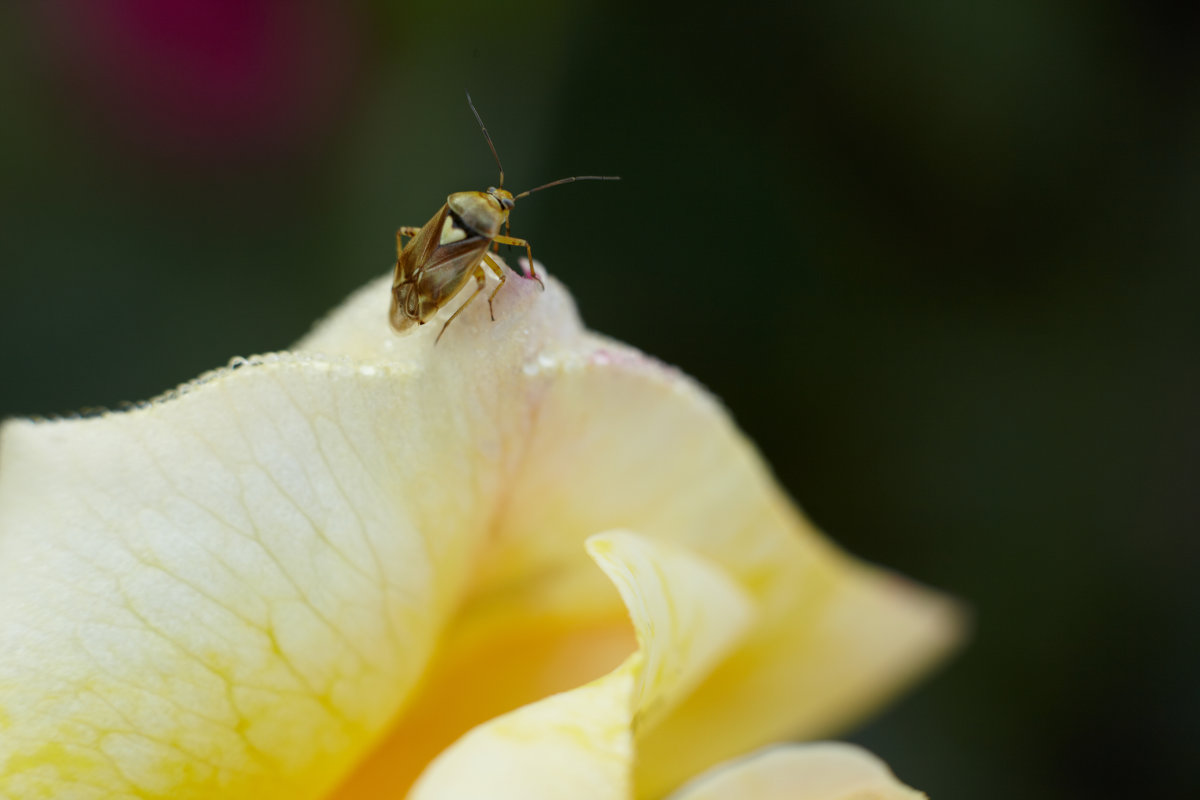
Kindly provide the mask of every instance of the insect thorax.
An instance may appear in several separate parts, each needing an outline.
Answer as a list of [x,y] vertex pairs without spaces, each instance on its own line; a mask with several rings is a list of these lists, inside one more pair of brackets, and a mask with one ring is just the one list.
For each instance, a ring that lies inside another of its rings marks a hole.
[[[490,239],[499,234],[508,214],[508,209],[504,208],[496,198],[488,193],[475,191],[452,193],[446,200],[452,217],[456,217],[469,234],[477,235]],[[443,228],[443,237],[447,229]]]

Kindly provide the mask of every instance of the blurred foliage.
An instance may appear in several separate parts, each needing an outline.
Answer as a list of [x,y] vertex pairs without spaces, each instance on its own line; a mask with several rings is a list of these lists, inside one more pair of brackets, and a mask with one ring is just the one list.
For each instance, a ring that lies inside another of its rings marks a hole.
[[856,736],[934,798],[1196,796],[1200,657],[1196,465],[1200,450],[1200,317],[1197,313],[1200,180],[1200,7],[1156,1],[1005,0],[768,4],[277,2],[273,0],[100,0],[4,6],[0,16],[0,409],[0,414],[52,413],[145,398],[238,355],[284,348],[348,291],[391,267],[396,226],[424,223],[451,191],[490,185],[496,172],[462,97],[469,87],[494,136],[514,190],[573,173],[622,174],[623,183],[569,186],[520,202],[512,227],[574,292],[588,323],[694,373],[725,401],[811,515],[849,548],[962,595],[976,610],[976,638],[956,664]]

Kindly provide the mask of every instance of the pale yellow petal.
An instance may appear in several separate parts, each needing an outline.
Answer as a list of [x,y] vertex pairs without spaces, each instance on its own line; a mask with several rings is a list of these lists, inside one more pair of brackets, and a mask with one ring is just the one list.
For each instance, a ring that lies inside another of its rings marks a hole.
[[[364,755],[407,705],[440,640],[449,663],[498,632],[593,625],[607,642],[605,659],[620,650],[621,600],[584,554],[583,541],[595,531],[625,528],[696,553],[738,584],[757,610],[751,627],[730,637],[731,655],[662,686],[664,717],[639,737],[638,791],[657,794],[713,763],[790,733],[816,733],[843,723],[900,686],[950,645],[956,635],[954,609],[937,596],[861,566],[832,547],[800,517],[720,407],[692,382],[633,351],[582,332],[569,297],[559,286],[511,278],[496,300],[496,322],[478,302],[434,344],[441,320],[400,338],[386,324],[389,280],[375,281],[297,345],[305,354],[270,357],[210,376],[177,397],[131,413],[57,423],[9,422],[0,433],[0,795],[74,797],[316,797]],[[572,666],[521,686],[505,699],[532,699],[585,671]]]
[[691,380],[627,348],[594,338],[591,351],[538,362],[539,371],[554,378],[539,405],[538,420],[480,580],[481,585],[516,586],[524,575],[538,575],[542,593],[572,604],[604,591],[571,549],[592,530],[625,527],[657,540],[682,543],[724,569],[754,597],[759,614],[741,649],[639,743],[638,795],[654,798],[711,764],[782,738],[824,736],[850,723],[911,681],[959,640],[962,626],[958,608],[943,596],[847,557],[817,532],[779,489],[751,445],[736,431],[722,408]]
[[552,695],[589,683],[616,668],[636,650],[635,636],[626,615],[595,619],[557,618],[551,612],[542,616],[494,617],[464,631],[456,629],[432,661],[412,704],[367,757],[328,800],[372,800],[379,797],[401,796],[433,758],[478,724]]
[[[319,797],[364,753],[407,701],[451,612],[457,608],[528,429],[533,399],[541,389],[520,368],[544,341],[568,342],[579,330],[569,298],[556,286],[544,292],[518,286],[507,294],[509,323],[489,324],[485,305],[462,317],[434,350],[435,329],[398,341],[408,355],[403,359],[362,361],[305,354],[268,355],[213,374],[168,397],[131,412],[56,422],[8,421],[0,434],[0,797]],[[377,298],[374,310],[353,302],[323,327],[328,337],[343,329],[387,329],[386,305]]]
[[[629,348],[592,334],[547,343],[524,363],[521,372],[539,387],[508,496],[493,522],[471,593],[450,631],[448,662],[460,663],[501,631],[565,629],[609,631],[617,602],[607,581],[583,558],[580,543],[595,530],[630,528],[657,540],[681,542],[729,572],[754,599],[758,615],[741,648],[653,730],[642,731],[637,781],[640,795],[653,798],[714,763],[782,738],[823,736],[847,726],[910,682],[955,645],[963,633],[960,609],[943,596],[845,556],[809,524],[775,483],[751,444],[735,429],[721,405],[687,377]],[[377,335],[351,326],[314,335],[327,347],[342,347],[359,354],[375,351]],[[507,695],[535,700],[539,687],[559,691],[554,675],[546,675]]]
[[640,649],[622,667],[592,683],[529,705],[477,727],[443,753],[424,774],[411,795],[414,800],[447,800],[480,796],[495,800],[556,800],[563,797],[626,800],[632,797],[636,730],[672,706],[734,646],[753,612],[749,597],[716,566],[681,548],[657,543],[624,531],[590,538],[587,549],[618,588],[636,628]]
[[716,768],[671,796],[670,800],[918,800],[926,796],[897,781],[885,764],[866,750],[847,744],[826,742],[774,748]]
[[487,798],[491,800],[558,800],[563,797],[582,800],[628,800],[632,791],[633,734],[631,728],[631,707],[637,659],[592,684],[541,700],[475,728],[435,760],[408,796],[413,800],[462,800],[466,798]]
[[721,660],[728,656],[751,625],[755,610],[751,597],[716,566],[691,552],[624,532],[615,532],[588,539],[588,552],[616,586],[633,621],[643,658],[638,674],[635,698],[638,734],[644,734],[684,700]]
[[[99,796],[248,797],[279,787],[294,796],[315,796],[387,719],[419,675],[463,567],[454,563],[476,510],[443,511],[405,497],[410,490],[436,490],[406,461],[421,442],[388,436],[379,421],[397,417],[408,395],[397,377],[381,372],[367,378],[348,368],[300,357],[283,357],[216,376],[175,399],[127,414],[55,423],[9,422],[4,429],[0,475],[0,708],[7,730],[0,737],[0,796]],[[471,479],[470,464],[439,463],[441,473]]]
[[734,656],[722,665],[677,712],[639,743],[644,767],[639,774],[639,797],[654,797],[705,766],[754,746],[791,738],[816,738],[845,727],[848,722],[874,708],[943,653],[960,624],[957,610],[949,603],[886,573],[873,573],[859,567],[839,576],[812,577],[810,583],[820,581],[825,597],[802,597],[776,623],[763,625]]

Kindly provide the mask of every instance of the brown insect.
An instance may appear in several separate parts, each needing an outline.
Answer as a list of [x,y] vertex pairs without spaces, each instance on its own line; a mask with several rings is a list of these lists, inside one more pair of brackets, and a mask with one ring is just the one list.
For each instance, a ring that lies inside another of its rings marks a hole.
[[529,267],[529,277],[544,286],[534,267],[530,242],[509,235],[509,214],[516,200],[543,189],[580,180],[620,180],[614,176],[577,176],[560,179],[515,195],[504,189],[504,170],[490,136],[468,93],[467,99],[499,168],[501,185],[485,190],[452,193],[438,212],[421,228],[406,226],[397,231],[397,260],[395,268],[389,319],[394,330],[400,333],[429,321],[474,277],[476,284],[475,292],[447,319],[434,343],[438,342],[448,326],[479,294],[486,284],[485,264],[500,281],[488,296],[489,312],[494,322],[492,302],[506,280],[505,272],[489,254],[489,247],[499,248],[500,244],[525,247]]

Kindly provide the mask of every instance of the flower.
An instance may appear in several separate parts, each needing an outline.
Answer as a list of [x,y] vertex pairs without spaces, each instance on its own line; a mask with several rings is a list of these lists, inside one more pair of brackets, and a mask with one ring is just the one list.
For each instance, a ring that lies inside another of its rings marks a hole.
[[496,301],[495,323],[482,302],[462,313],[435,347],[436,324],[399,338],[387,326],[388,279],[365,286],[289,352],[241,360],[129,412],[57,421],[10,420],[0,432],[0,796],[16,798],[367,798],[660,798],[784,797],[913,797],[876,759],[848,745],[790,745],[736,762],[678,789],[708,769],[768,744],[821,735],[867,712],[943,655],[960,637],[959,613],[953,601],[841,553],[801,517],[717,402],[693,381],[632,349],[583,330],[568,294],[555,282],[510,281]]

